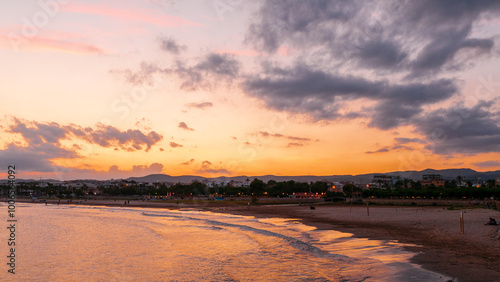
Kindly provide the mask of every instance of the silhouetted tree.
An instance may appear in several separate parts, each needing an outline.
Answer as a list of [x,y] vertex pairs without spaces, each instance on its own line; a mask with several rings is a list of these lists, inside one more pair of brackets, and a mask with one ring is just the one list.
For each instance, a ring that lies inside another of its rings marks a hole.
[[250,183],[250,191],[252,195],[257,196],[261,196],[263,193],[265,189],[265,185],[263,181],[256,178]]
[[344,194],[348,197],[352,197],[352,194],[355,192],[362,192],[362,189],[352,184],[346,184],[345,186],[344,184],[343,190]]

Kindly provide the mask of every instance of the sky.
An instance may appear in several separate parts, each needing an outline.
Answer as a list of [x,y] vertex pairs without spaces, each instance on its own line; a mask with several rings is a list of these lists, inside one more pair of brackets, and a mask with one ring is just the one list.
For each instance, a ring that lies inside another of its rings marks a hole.
[[500,71],[500,1],[452,1],[391,1],[265,0],[253,1],[231,0],[122,0],[118,1],[66,0],[29,0],[25,1],[1,1],[0,9],[0,164],[6,176],[8,165],[15,164],[19,178],[72,180],[123,178],[159,173],[174,175],[198,175],[208,177],[248,175],[328,175],[453,168],[471,168],[479,171],[500,170]]

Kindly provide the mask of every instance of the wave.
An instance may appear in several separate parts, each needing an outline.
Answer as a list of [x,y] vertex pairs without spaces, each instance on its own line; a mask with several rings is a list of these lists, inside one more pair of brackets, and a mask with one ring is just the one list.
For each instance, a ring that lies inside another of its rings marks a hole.
[[[248,224],[260,223],[257,221],[251,222],[247,222],[247,224],[242,224],[227,222],[206,218],[202,218],[185,215],[169,214],[162,214],[143,212],[142,215],[152,217],[158,217],[173,218],[182,220],[197,221],[205,223],[209,228],[213,229],[215,228],[228,230],[232,228],[245,232],[249,232],[264,236],[278,238],[282,239],[292,247],[303,252],[311,253],[316,256],[328,258],[333,258],[337,260],[353,260],[345,255],[334,254],[326,252],[308,242],[277,232],[247,225]],[[301,235],[309,237],[306,233]]]

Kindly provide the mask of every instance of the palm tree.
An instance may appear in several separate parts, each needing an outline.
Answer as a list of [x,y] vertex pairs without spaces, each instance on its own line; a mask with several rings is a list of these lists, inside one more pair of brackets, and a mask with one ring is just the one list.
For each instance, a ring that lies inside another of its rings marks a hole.
[[460,187],[462,186],[463,177],[459,175],[458,177],[457,175],[457,186]]

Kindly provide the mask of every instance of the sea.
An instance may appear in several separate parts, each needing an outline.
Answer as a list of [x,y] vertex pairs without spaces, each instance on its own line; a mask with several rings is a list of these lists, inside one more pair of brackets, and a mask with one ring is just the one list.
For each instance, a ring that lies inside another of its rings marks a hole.
[[[409,261],[415,254],[404,250],[399,242],[354,238],[352,234],[329,230],[319,230],[292,218],[260,218],[195,210],[174,210],[151,208],[119,207],[17,203],[15,213],[15,274],[8,272],[10,249],[8,245],[9,229],[4,227],[0,233],[0,255],[2,259],[0,281],[448,281],[449,277],[427,270]],[[1,203],[0,207],[3,223],[8,228],[7,204]]]

